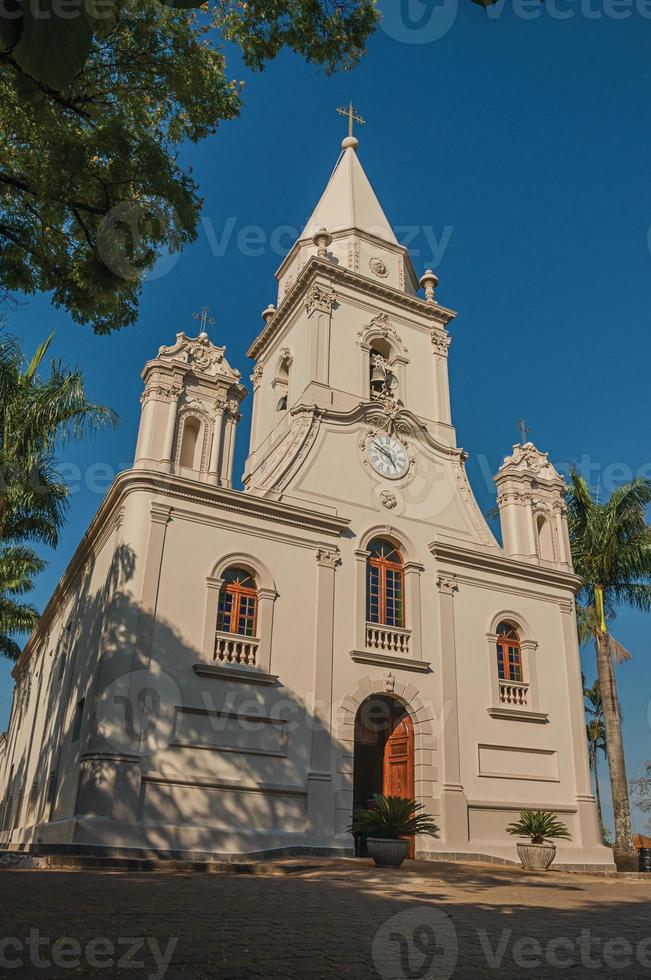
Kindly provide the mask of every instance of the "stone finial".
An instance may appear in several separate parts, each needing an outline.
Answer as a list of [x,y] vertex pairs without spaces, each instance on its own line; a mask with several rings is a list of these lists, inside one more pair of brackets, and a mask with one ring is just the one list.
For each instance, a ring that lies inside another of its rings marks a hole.
[[261,315],[266,325],[269,321],[276,313],[276,307],[271,303],[263,310]]
[[425,298],[427,302],[435,302],[435,291],[440,279],[431,269],[427,269],[424,274],[420,277],[419,284],[425,289]]
[[327,250],[332,241],[332,237],[325,227],[320,227],[313,236],[313,241],[317,249],[317,255],[319,259],[327,259]]

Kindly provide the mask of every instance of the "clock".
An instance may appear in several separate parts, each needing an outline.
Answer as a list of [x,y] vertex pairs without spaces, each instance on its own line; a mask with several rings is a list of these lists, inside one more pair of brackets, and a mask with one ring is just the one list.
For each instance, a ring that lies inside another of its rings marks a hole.
[[369,441],[367,445],[367,453],[368,459],[373,468],[382,476],[391,479],[397,479],[405,475],[409,467],[409,459],[406,448],[400,440],[388,435],[376,434]]

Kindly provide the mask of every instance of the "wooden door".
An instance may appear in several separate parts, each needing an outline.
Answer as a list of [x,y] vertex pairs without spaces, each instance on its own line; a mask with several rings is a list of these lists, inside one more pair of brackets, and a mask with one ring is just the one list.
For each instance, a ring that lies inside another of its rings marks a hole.
[[[406,713],[394,722],[393,728],[385,745],[383,771],[383,794],[387,796],[399,796],[414,799],[414,747],[413,726],[410,718]],[[414,858],[414,837],[409,840],[409,848],[408,857]]]

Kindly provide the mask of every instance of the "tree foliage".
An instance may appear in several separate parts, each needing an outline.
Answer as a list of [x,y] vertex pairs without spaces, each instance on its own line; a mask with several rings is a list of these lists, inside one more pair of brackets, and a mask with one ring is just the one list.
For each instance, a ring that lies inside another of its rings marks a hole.
[[[212,10],[180,10],[149,0],[10,0],[20,17],[5,19],[0,36],[0,121],[6,139],[0,148],[0,288],[9,291],[51,291],[55,305],[66,307],[77,322],[91,324],[96,332],[107,333],[135,321],[143,278],[163,249],[174,253],[195,238],[201,205],[196,183],[177,158],[183,141],[197,142],[215,131],[219,122],[239,115],[241,83],[227,79],[224,53],[211,42],[225,40],[239,45],[246,65],[259,70],[285,46],[330,71],[355,65],[377,20],[373,0],[220,0]],[[23,47],[30,3],[47,7],[26,57]],[[73,9],[64,19],[54,9],[64,3]]]
[[44,561],[26,542],[56,545],[60,528],[65,518],[68,490],[56,473],[54,454],[57,448],[69,440],[79,440],[90,432],[115,420],[112,412],[87,400],[81,373],[52,359],[48,376],[42,376],[39,372],[53,337],[41,344],[32,359],[27,363],[16,340],[4,334],[0,339],[0,654],[14,658],[21,652],[13,634],[26,632],[33,628],[38,618],[36,610],[20,598],[32,589],[34,576],[44,568]]
[[645,611],[651,610],[651,529],[646,520],[646,510],[651,502],[651,481],[642,478],[634,480],[617,489],[604,504],[594,500],[585,482],[576,472],[572,472],[568,506],[569,531],[574,567],[582,582],[581,594],[586,606],[578,623],[584,639],[591,635],[594,639],[615,824],[615,858],[620,870],[634,869],[636,862],[633,841],[620,712],[613,660],[630,660],[630,654],[611,636],[608,623],[620,603]]

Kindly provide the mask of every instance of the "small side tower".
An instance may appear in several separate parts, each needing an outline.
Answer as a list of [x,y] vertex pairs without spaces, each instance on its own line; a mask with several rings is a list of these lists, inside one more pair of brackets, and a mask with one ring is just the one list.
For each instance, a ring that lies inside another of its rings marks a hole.
[[548,459],[548,454],[538,450],[532,442],[514,445],[512,455],[506,457],[494,479],[497,486],[497,497],[505,552],[510,557],[534,561],[568,570],[572,569],[566,505],[564,499],[567,489],[565,482]]
[[142,411],[134,465],[138,468],[156,469],[227,488],[231,488],[236,426],[240,418],[240,403],[247,393],[240,381],[240,372],[230,367],[225,357],[225,348],[214,345],[203,330],[195,339],[182,332],[177,334],[175,345],[161,347],[156,358],[146,363],[142,373],[145,386],[141,399]]

